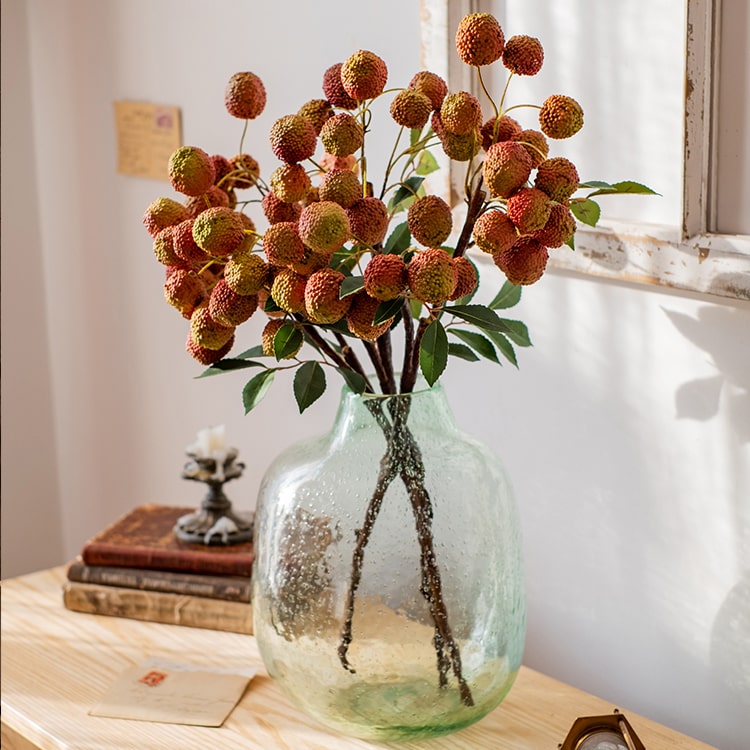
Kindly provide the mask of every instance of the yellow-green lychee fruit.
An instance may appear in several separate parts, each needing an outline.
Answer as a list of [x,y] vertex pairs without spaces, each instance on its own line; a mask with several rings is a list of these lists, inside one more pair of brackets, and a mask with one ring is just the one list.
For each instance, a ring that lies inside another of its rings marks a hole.
[[471,160],[478,152],[481,145],[481,138],[480,131],[477,129],[467,134],[460,135],[447,131],[442,121],[439,110],[432,114],[431,123],[433,130],[440,140],[443,150],[450,159],[461,162]]
[[337,156],[344,157],[354,153],[362,146],[364,138],[364,132],[359,122],[349,113],[342,112],[328,119],[323,126],[320,132],[320,139],[327,153]]
[[466,64],[472,66],[484,66],[489,65],[498,60],[502,55],[504,44],[504,34],[500,25],[496,18],[488,13],[473,13],[466,16],[461,20],[457,29],[455,44],[460,59]]
[[389,219],[387,207],[383,201],[372,196],[366,196],[358,200],[350,207],[346,211],[349,223],[351,235],[361,244],[370,247],[376,247],[382,242],[386,235],[389,223]]
[[328,68],[323,75],[322,87],[325,97],[334,107],[342,109],[351,110],[356,108],[357,102],[345,91],[341,78],[341,69],[344,63],[336,63]]
[[234,335],[221,347],[216,350],[200,346],[194,342],[190,330],[187,337],[186,346],[187,352],[196,360],[203,365],[208,366],[217,362],[227,355],[231,349],[234,343]]
[[576,100],[567,96],[558,94],[549,96],[543,103],[539,112],[539,121],[542,132],[549,137],[555,139],[562,139],[569,138],[580,130],[583,125],[583,110]]
[[195,218],[206,209],[212,207],[223,207],[232,208],[231,203],[231,196],[229,192],[212,185],[207,191],[199,195],[188,197],[184,204],[188,214],[191,219]]
[[407,211],[407,224],[412,237],[419,243],[427,247],[439,247],[447,240],[452,230],[452,213],[449,205],[441,197],[434,195],[426,195],[413,202]]
[[418,91],[407,88],[398,92],[392,100],[389,111],[394,121],[401,126],[412,129],[421,129],[427,122],[433,109],[431,100],[424,94]]
[[303,166],[297,163],[280,165],[270,176],[270,186],[276,196],[281,200],[287,203],[294,203],[304,200],[312,186],[310,178]]
[[210,156],[201,148],[194,146],[181,146],[172,153],[168,162],[168,175],[170,182],[175,190],[185,195],[192,196],[201,195],[213,185],[215,177],[215,168]]
[[388,78],[388,71],[385,61],[374,53],[367,50],[359,50],[344,61],[340,71],[341,81],[344,89],[349,96],[357,102],[376,97],[383,92]]
[[304,305],[307,315],[312,322],[320,324],[334,324],[346,315],[352,301],[350,296],[340,298],[340,291],[341,285],[345,277],[342,273],[330,268],[323,268],[313,273],[307,280],[304,293]]
[[544,161],[538,166],[534,186],[547,194],[551,199],[560,203],[566,203],[579,186],[579,177],[578,172],[574,164],[564,157],[554,157]]
[[175,225],[188,218],[189,218],[187,210],[183,205],[172,199],[163,197],[155,200],[148,206],[143,216],[143,223],[151,237],[155,237],[160,231],[169,226]]
[[197,273],[188,269],[172,267],[168,269],[164,285],[164,295],[168,304],[177,309],[185,319],[190,319],[195,309],[203,304],[208,294],[205,283]]
[[290,204],[282,202],[271,190],[262,199],[261,204],[264,215],[270,224],[286,221],[297,221],[301,213],[301,206],[298,204]]
[[174,245],[174,227],[167,227],[159,232],[154,239],[153,246],[154,253],[158,261],[165,266],[174,266],[179,264],[182,259],[177,255]]
[[549,150],[549,145],[543,133],[539,131],[530,129],[526,129],[513,136],[512,140],[521,143],[530,155],[532,164],[532,169],[536,168],[547,158]]
[[490,118],[481,125],[480,130],[482,141],[482,146],[486,152],[493,143],[511,140],[522,130],[521,125],[513,118],[508,115],[502,115],[499,119],[495,117]]
[[451,302],[458,299],[474,292],[478,284],[478,279],[476,267],[469,259],[464,256],[452,258],[451,262],[453,267],[454,277],[454,286],[448,298]]
[[448,298],[454,287],[455,279],[451,256],[444,250],[437,248],[430,248],[414,253],[407,267],[409,289],[414,297],[424,303],[441,304]]
[[270,143],[274,155],[282,161],[289,163],[295,163],[303,161],[313,156],[317,143],[317,134],[311,122],[303,116],[298,114],[290,114],[276,120],[271,127],[269,134]]
[[363,290],[354,295],[349,309],[346,315],[346,320],[349,331],[358,338],[369,341],[374,341],[387,331],[393,322],[393,317],[377,325],[373,323],[375,314],[380,304],[379,300],[371,297]]
[[230,288],[224,279],[220,279],[211,292],[208,303],[208,310],[211,317],[219,324],[230,327],[236,327],[250,318],[257,308],[257,295],[239,295]]
[[225,88],[225,106],[230,115],[242,119],[255,119],[263,112],[267,99],[265,87],[261,79],[255,74],[251,72],[237,72],[230,78]]
[[[261,343],[263,352],[265,356],[275,357],[275,338],[280,329],[286,325],[289,325],[289,321],[274,319],[267,322],[261,334]],[[281,359],[293,359],[299,351],[303,343],[301,339],[299,345],[295,351],[285,354]]]
[[543,228],[549,218],[552,204],[548,196],[543,192],[535,188],[521,188],[510,196],[507,201],[506,210],[508,216],[521,234],[529,234]]
[[264,286],[270,282],[270,266],[256,253],[242,253],[233,255],[224,266],[224,279],[229,287],[238,294],[247,296],[257,294]]
[[318,135],[323,125],[329,118],[335,114],[334,110],[330,102],[325,99],[312,99],[303,104],[298,111],[297,114],[306,118],[313,126]]
[[194,240],[198,246],[211,256],[216,257],[225,257],[237,251],[241,246],[245,238],[245,224],[241,214],[225,207],[212,207],[204,211],[194,220],[192,232]]
[[487,151],[485,160],[483,164],[483,177],[490,193],[494,197],[506,197],[525,184],[531,172],[531,158],[525,148],[520,144],[514,141],[503,141],[492,145]]
[[576,222],[569,208],[559,203],[553,203],[548,221],[542,229],[532,233],[532,236],[547,248],[553,248],[560,247],[568,242],[573,236],[576,230]]
[[303,242],[315,252],[322,253],[332,253],[339,249],[350,237],[350,229],[346,211],[339,205],[331,201],[320,201],[306,206],[302,211],[299,220],[299,232]]
[[494,262],[506,276],[509,282],[516,285],[529,285],[539,280],[543,274],[548,260],[548,251],[539,241],[529,236],[519,237],[515,244],[509,249],[493,255]]
[[440,109],[440,115],[443,126],[450,133],[457,135],[466,135],[479,129],[482,123],[482,117],[481,106],[477,98],[468,92],[461,91],[446,95]]
[[494,209],[483,214],[476,220],[473,230],[473,239],[477,246],[483,251],[490,254],[498,253],[508,249],[513,246],[519,237],[517,228],[504,212]]
[[345,209],[354,204],[363,194],[362,186],[356,174],[350,169],[331,168],[321,178],[318,186],[319,200],[324,201],[332,201],[337,203]]
[[448,92],[447,85],[444,79],[431,71],[423,70],[414,75],[408,85],[408,88],[419,92],[425,95],[430,99],[432,110],[439,110],[445,97]]
[[517,35],[508,39],[505,44],[502,56],[503,65],[514,74],[528,76],[532,76],[539,72],[542,66],[544,58],[543,47],[537,38],[525,35]]
[[363,275],[364,281],[364,288],[368,295],[380,301],[387,301],[397,298],[405,292],[407,283],[407,268],[405,262],[399,255],[391,254],[379,254],[373,256],[365,267]]
[[222,325],[212,318],[207,305],[198,308],[194,311],[190,319],[190,334],[193,341],[197,346],[213,350],[219,350],[229,341],[234,334],[234,327]]
[[277,306],[289,313],[294,314],[303,311],[305,300],[305,289],[307,278],[289,269],[284,268],[277,272],[271,287],[271,295]]
[[268,227],[263,237],[263,248],[268,262],[275,266],[288,267],[292,264],[302,260],[305,254],[305,248],[295,222],[279,222]]

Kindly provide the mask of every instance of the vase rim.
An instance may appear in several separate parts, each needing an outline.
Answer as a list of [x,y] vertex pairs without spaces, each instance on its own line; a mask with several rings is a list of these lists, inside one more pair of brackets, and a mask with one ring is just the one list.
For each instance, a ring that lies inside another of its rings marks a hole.
[[[429,386],[423,376],[420,375],[416,381],[414,390],[408,392],[388,393],[377,392],[369,393],[365,392],[361,393],[356,393],[345,383],[342,389],[343,394],[349,394],[355,397],[364,400],[377,400],[394,399],[418,396],[430,393],[439,393],[443,391],[440,381],[436,381],[432,386]],[[397,378],[400,373],[396,373]]]

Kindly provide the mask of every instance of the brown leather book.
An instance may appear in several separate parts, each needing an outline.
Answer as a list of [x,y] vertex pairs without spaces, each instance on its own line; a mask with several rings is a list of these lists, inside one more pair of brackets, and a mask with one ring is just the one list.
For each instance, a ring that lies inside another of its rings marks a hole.
[[66,608],[73,611],[112,616],[169,624],[249,634],[253,634],[252,605],[248,603],[169,593],[146,591],[128,588],[66,581],[63,585],[63,601]]
[[86,565],[118,566],[215,575],[250,576],[254,554],[252,541],[231,545],[205,545],[182,542],[175,535],[173,529],[178,518],[196,510],[192,508],[147,504],[136,507],[82,545],[81,558]]

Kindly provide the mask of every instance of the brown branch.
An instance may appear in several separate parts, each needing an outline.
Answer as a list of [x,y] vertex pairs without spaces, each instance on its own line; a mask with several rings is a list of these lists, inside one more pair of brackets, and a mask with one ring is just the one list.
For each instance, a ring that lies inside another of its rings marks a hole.
[[410,303],[408,299],[404,299],[402,307],[402,317],[404,324],[404,332],[405,336],[404,345],[404,358],[401,375],[400,390],[401,393],[410,392],[404,387],[409,384],[410,374],[410,368],[413,354],[415,334],[414,333],[414,323]]
[[384,392],[391,394],[396,394],[396,387],[395,376],[393,366],[393,358],[390,329],[376,339],[376,342],[387,380],[388,389]]
[[339,354],[321,335],[314,326],[305,326],[304,333],[309,337],[316,347],[320,349],[323,353],[336,363],[337,366],[355,371],[364,378],[367,392],[374,393],[374,390],[359,362],[354,352],[348,346],[343,348],[349,350]]
[[477,219],[481,214],[486,195],[485,191],[481,189],[482,182],[481,177],[470,199],[464,223],[454,252],[452,257],[461,257],[467,249],[471,240],[473,229]]

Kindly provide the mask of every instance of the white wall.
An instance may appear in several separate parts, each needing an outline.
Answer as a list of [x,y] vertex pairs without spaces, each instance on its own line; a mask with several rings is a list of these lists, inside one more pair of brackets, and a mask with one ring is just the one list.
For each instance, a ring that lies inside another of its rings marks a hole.
[[[13,575],[70,559],[87,537],[138,502],[197,505],[201,489],[180,479],[185,449],[202,426],[223,423],[248,466],[244,477],[227,488],[238,507],[251,507],[263,468],[290,440],[321,431],[332,420],[338,384],[301,418],[296,413],[289,380],[279,379],[264,403],[247,419],[241,413],[242,374],[195,381],[199,369],[183,351],[186,324],[161,298],[162,275],[139,217],[153,197],[171,194],[168,184],[116,175],[112,101],[128,98],[178,105],[183,110],[185,142],[232,155],[242,128],[223,111],[223,84],[235,70],[254,69],[269,85],[269,112],[252,125],[256,154],[267,173],[275,165],[264,142],[269,122],[318,94],[322,69],[364,46],[388,60],[394,84],[404,83],[419,66],[417,2],[347,3],[252,3],[226,0],[210,7],[196,0],[4,0],[3,11],[3,276],[3,575]],[[494,446],[514,479],[524,526],[529,605],[528,664],[728,750],[743,747],[742,709],[750,708],[750,559],[750,355],[750,304],[552,273],[526,292],[517,313],[529,324],[536,347],[521,352],[521,370],[457,362],[444,381],[461,425]],[[254,343],[261,321],[253,320],[238,347]],[[268,29],[283,29],[285,46]]]

